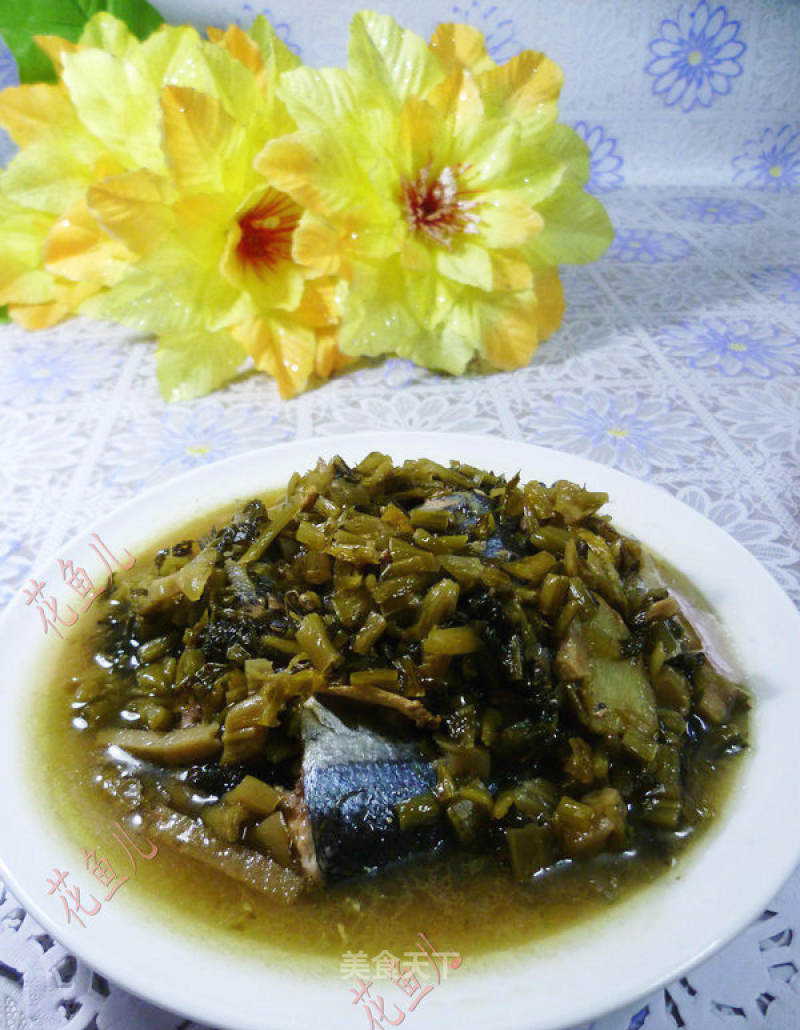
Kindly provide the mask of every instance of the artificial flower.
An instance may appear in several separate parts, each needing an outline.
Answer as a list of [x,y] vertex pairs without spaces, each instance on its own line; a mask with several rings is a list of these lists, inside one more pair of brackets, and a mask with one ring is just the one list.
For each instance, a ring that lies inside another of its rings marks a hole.
[[378,355],[393,351],[420,364],[459,374],[475,357],[504,370],[525,365],[539,342],[559,326],[564,305],[556,265],[592,260],[604,252],[613,234],[601,204],[581,190],[590,170],[586,147],[572,130],[555,124],[561,77],[559,69],[540,53],[524,52],[500,67],[488,56],[482,34],[468,26],[441,25],[429,45],[387,16],[364,12],[352,19],[348,70],[299,68],[283,75],[277,91],[300,128],[285,138],[270,141],[256,160],[258,170],[305,209],[294,236],[294,257],[313,275],[340,276],[347,282],[340,346],[352,355]]
[[[137,255],[104,230],[87,207],[88,189],[110,177],[143,168],[157,174],[166,172],[160,145],[159,91],[163,81],[196,81],[201,66],[192,55],[202,43],[195,29],[163,27],[142,44],[119,20],[103,12],[89,21],[77,45],[55,36],[36,38],[40,45],[52,59],[61,79],[54,85],[40,83],[11,88],[0,93],[0,122],[21,149],[0,177],[0,195],[15,208],[37,213],[38,260],[34,263],[43,281],[49,275],[51,299],[36,303],[14,286],[9,265],[0,274],[0,293],[8,298],[10,316],[28,328],[47,326],[78,311],[82,302],[116,282]],[[12,225],[4,220],[0,228],[0,247],[11,247]],[[213,75],[207,73],[203,81],[213,83]]]
[[[306,284],[307,274],[292,258],[292,238],[303,211],[294,200],[273,188],[254,167],[254,157],[269,139],[295,126],[282,103],[277,100],[274,87],[283,71],[300,63],[261,18],[248,36],[235,26],[201,47],[196,62],[205,61],[215,80],[203,82],[204,89],[169,84],[159,92],[159,155],[135,171],[107,177],[88,191],[88,204],[100,224],[139,256],[113,288],[84,306],[84,311],[156,334],[159,340],[158,369],[162,391],[171,398],[183,398],[217,386],[233,377],[249,353],[257,367],[273,374],[284,397],[303,390],[319,367],[316,357],[319,333],[328,335],[339,320],[335,294]],[[329,300],[320,314],[321,296]],[[194,346],[192,333],[202,334]]]
[[36,37],[57,72],[57,83],[19,86],[0,93],[0,121],[21,149],[0,177],[0,303],[19,324],[39,328],[75,313],[105,317],[157,336],[157,372],[164,397],[183,400],[217,388],[251,365],[272,375],[286,398],[342,369],[357,356],[395,353],[426,366],[459,374],[468,367],[518,368],[560,324],[564,306],[557,265],[592,260],[606,248],[613,234],[601,205],[583,190],[590,168],[586,147],[572,130],[556,123],[561,70],[543,55],[527,50],[501,66],[489,57],[482,34],[466,25],[442,25],[428,44],[387,17],[366,12],[353,18],[348,69],[306,70],[262,17],[247,31],[210,29],[206,41],[190,26],[163,26],[143,41],[109,13],[95,14],[75,43],[56,36]]

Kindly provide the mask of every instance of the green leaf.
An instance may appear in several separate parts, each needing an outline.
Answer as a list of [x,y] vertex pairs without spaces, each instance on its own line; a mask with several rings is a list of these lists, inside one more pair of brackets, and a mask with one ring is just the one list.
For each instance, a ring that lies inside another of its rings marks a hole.
[[0,324],[7,323],[11,320],[10,319],[7,306],[2,306],[0,309]]
[[0,10],[0,33],[17,61],[21,83],[56,80],[51,61],[38,48],[34,40],[34,35],[56,35],[77,43],[87,21],[98,12],[107,11],[124,22],[138,38],[145,39],[165,21],[158,11],[145,0],[26,0],[22,3],[4,4]]
[[247,356],[242,346],[226,332],[199,331],[161,336],[156,356],[158,381],[162,396],[168,401],[182,401],[204,395],[224,385],[235,377]]

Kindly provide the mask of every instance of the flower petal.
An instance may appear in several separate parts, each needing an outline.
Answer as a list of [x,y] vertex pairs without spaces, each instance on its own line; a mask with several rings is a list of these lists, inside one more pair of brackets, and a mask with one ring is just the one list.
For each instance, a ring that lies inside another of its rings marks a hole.
[[401,264],[406,271],[422,275],[427,275],[431,274],[435,261],[434,254],[431,247],[427,246],[416,234],[410,233],[404,241],[401,250]]
[[351,23],[348,51],[350,73],[366,99],[379,96],[399,105],[411,95],[424,95],[444,76],[439,61],[421,38],[409,30],[404,29],[390,16],[363,10],[355,15]]
[[293,246],[293,258],[314,276],[342,275],[349,276],[350,266],[347,255],[348,243],[352,242],[352,233],[348,232],[346,225],[337,226],[307,210],[302,216],[294,235]]
[[156,172],[164,172],[163,154],[161,148],[161,124],[157,90],[131,62],[121,60],[99,50],[89,49],[64,55],[63,80],[78,115],[84,126],[111,151],[132,167],[142,166]]
[[463,242],[452,250],[438,250],[436,263],[439,273],[447,278],[459,283],[486,291],[491,291],[493,284],[493,272],[489,255],[484,247],[471,243]]
[[338,334],[334,332],[317,333],[317,343],[314,361],[314,374],[321,379],[328,379],[338,371],[353,364],[354,359],[342,353],[338,346]]
[[51,216],[22,208],[0,194],[0,305],[12,303],[42,303],[54,299],[53,277],[42,268],[41,252],[44,241],[53,223]]
[[543,54],[532,51],[523,51],[505,64],[479,76],[478,83],[488,116],[510,117],[519,122],[522,142],[526,144],[535,141],[551,129],[557,117],[557,103],[563,81],[563,75],[559,66]]
[[521,258],[517,252],[495,250],[490,253],[492,264],[492,290],[506,292],[528,290],[532,289],[534,281],[533,273],[528,262]]
[[482,194],[479,208],[481,237],[488,248],[512,248],[520,246],[533,236],[540,232],[543,226],[542,218],[525,199],[507,189],[486,192]]
[[468,187],[477,190],[491,189],[504,183],[516,162],[525,162],[524,151],[520,144],[518,127],[513,123],[508,123],[498,119],[485,120],[468,126],[458,136],[458,154],[464,167],[459,179]]
[[90,210],[108,232],[137,254],[144,255],[150,252],[175,225],[175,217],[170,207],[176,196],[169,180],[145,170],[138,170],[119,176],[108,176],[88,190],[87,199]]
[[608,247],[613,237],[613,229],[604,208],[596,198],[583,192],[572,182],[566,182],[556,193],[536,208],[544,220],[544,227],[541,233],[524,245],[522,249],[528,259],[538,268],[554,266],[565,263],[585,263],[597,259]]
[[225,189],[227,168],[234,145],[234,123],[219,101],[211,96],[186,87],[168,86],[162,91],[161,108],[163,112],[163,145],[169,167],[179,190],[189,193],[218,192]]
[[26,305],[47,303],[53,299],[54,295],[53,277],[43,269],[24,267],[9,254],[3,253],[0,257],[0,305]]
[[183,401],[204,395],[226,384],[237,375],[247,356],[241,344],[227,331],[212,332],[195,330],[184,334],[164,334],[159,337],[156,355],[157,376],[162,397],[169,402]]
[[476,75],[496,67],[495,63],[488,54],[484,36],[478,29],[467,24],[443,23],[438,26],[431,39],[430,47],[444,67],[449,71],[464,68]]
[[552,269],[536,282],[536,292],[528,291],[503,298],[502,303],[490,305],[478,303],[481,322],[481,337],[483,354],[493,367],[505,370],[511,370],[525,366],[530,360],[540,341],[550,335],[559,326],[564,307],[563,296],[557,272]]
[[442,166],[449,164],[451,156],[446,147],[452,135],[447,132],[443,114],[429,102],[416,97],[411,97],[405,101],[401,109],[397,137],[397,164],[402,175],[409,180],[414,180],[423,168],[430,164],[434,164],[434,169],[437,173]]
[[300,304],[293,313],[293,318],[300,323],[314,329],[329,329],[338,325],[341,319],[342,311],[341,299],[337,281],[328,277],[306,282],[303,297]]
[[118,280],[135,257],[123,244],[109,236],[90,213],[84,199],[55,223],[46,240],[43,255],[45,267],[53,274],[77,282],[110,286]]
[[76,124],[74,109],[63,86],[39,83],[34,85],[6,88],[0,92],[0,123],[19,147],[25,147],[51,133],[55,129],[62,130],[67,126]]
[[375,165],[372,169],[359,162],[366,141],[362,141],[360,147],[352,145],[346,133],[340,135],[329,131],[308,130],[269,142],[256,159],[256,167],[274,187],[289,195],[301,205],[328,217],[356,219],[360,225],[381,224],[386,219],[369,172],[373,171],[376,178],[385,179],[386,171],[381,172],[379,156],[375,155]]
[[56,299],[48,303],[24,305],[8,304],[9,315],[15,323],[28,330],[34,330],[48,328],[75,314],[85,300],[93,295],[99,287],[95,284],[71,283],[64,285],[56,284],[54,287]]
[[278,94],[294,119],[305,127],[324,128],[352,114],[359,106],[359,96],[354,81],[344,69],[332,68],[314,69],[302,67],[287,73],[281,77],[278,87]]
[[164,25],[138,46],[131,58],[141,73],[158,93],[166,85],[185,86],[191,88],[211,88],[207,64],[201,55],[199,34],[192,26],[184,25],[179,27]]
[[453,132],[457,134],[465,124],[478,121],[484,115],[484,106],[475,80],[469,72],[458,68],[430,91],[429,101],[448,121]]
[[508,295],[502,303],[480,304],[478,308],[480,315],[480,338],[483,355],[495,369],[511,370],[526,366],[538,345],[538,312],[535,295],[531,290],[520,294]]
[[316,347],[316,339],[313,331],[296,324],[274,318],[254,318],[233,329],[233,334],[252,357],[258,369],[266,371],[275,378],[282,397],[287,399],[304,390],[313,371]]
[[[568,167],[561,159],[549,153],[544,146],[533,145],[529,147],[519,146],[511,150],[509,166],[496,178],[491,187],[511,190],[523,197],[531,205],[536,206],[560,188],[568,172]],[[470,178],[468,173],[465,179]]]
[[201,82],[195,88],[216,97],[230,116],[243,126],[264,127],[268,132],[276,118],[280,121],[274,127],[279,131],[291,131],[295,124],[288,118],[282,105],[276,100],[273,89],[268,87],[266,97],[257,77],[240,61],[234,58],[226,48],[206,43],[201,43],[202,59],[195,62],[201,69],[204,65],[208,80],[208,84]]
[[82,310],[92,317],[109,318],[137,330],[159,334],[183,333],[195,329],[215,330],[238,323],[253,314],[252,304],[220,275],[215,263],[210,265],[202,254],[195,254],[191,247],[164,244],[130,268],[120,282],[101,296],[91,299]]
[[463,288],[433,276],[415,276],[407,277],[397,261],[389,261],[377,268],[358,266],[350,291],[346,315],[340,331],[340,347],[343,352],[355,356],[380,356],[391,352],[423,366],[456,374],[463,373],[475,350],[476,336],[470,333],[462,334],[454,324],[457,296]]
[[[22,206],[58,215],[80,201],[93,177],[93,166],[101,154],[95,142],[68,129],[63,133],[50,135],[36,141],[16,154],[1,177],[2,189],[9,198]],[[111,172],[107,166],[104,171]]]
[[63,73],[63,55],[77,53],[82,47],[61,37],[53,35],[35,35],[34,39],[38,48],[50,59],[59,76]]
[[302,270],[291,260],[279,261],[274,267],[260,269],[238,259],[237,250],[242,234],[240,227],[235,222],[231,227],[220,262],[220,271],[231,284],[249,295],[257,310],[266,311],[276,307],[292,312],[299,304],[303,295],[305,279]]
[[565,309],[565,303],[562,286],[557,267],[537,274],[535,278],[535,290],[538,308],[538,338],[540,342],[548,338],[560,327]]
[[258,15],[247,32],[259,48],[269,82],[274,83],[284,73],[299,67],[302,63],[299,57],[293,53],[276,32],[266,17]]
[[[590,156],[588,147],[576,132],[566,125],[557,125],[547,139],[545,148],[547,152],[565,165],[567,175],[581,186],[588,180],[590,172]],[[594,156],[598,158],[602,155],[597,151]]]
[[207,30],[207,35],[211,41],[225,50],[251,73],[262,92],[266,91],[267,83],[266,71],[258,44],[236,24],[231,24],[225,31],[209,26]]
[[98,11],[86,24],[79,40],[80,47],[92,47],[101,49],[111,54],[115,57],[126,57],[139,48],[140,44],[138,39],[130,31],[124,21],[115,17],[107,11]]

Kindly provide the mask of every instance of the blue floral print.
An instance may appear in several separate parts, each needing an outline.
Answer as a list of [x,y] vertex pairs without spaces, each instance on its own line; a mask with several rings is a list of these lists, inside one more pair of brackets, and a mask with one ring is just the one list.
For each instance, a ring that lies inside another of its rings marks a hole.
[[766,297],[790,304],[800,304],[800,265],[783,265],[779,266],[768,266],[758,272],[753,273],[750,278],[751,285]]
[[652,230],[626,229],[618,229],[615,233],[615,237],[605,256],[605,260],[627,263],[637,262],[644,263],[657,263],[678,261],[694,253],[694,246],[677,234]]
[[72,394],[95,389],[102,380],[113,376],[121,363],[121,355],[100,348],[76,347],[66,348],[43,347],[37,342],[24,350],[12,351],[7,355],[6,374],[0,382],[0,401],[14,407],[25,407],[37,403],[60,403]]
[[487,50],[491,57],[499,63],[504,63],[521,50],[522,46],[516,37],[514,21],[504,16],[497,4],[485,5],[474,0],[467,4],[457,4],[452,6],[452,21],[471,23],[482,31],[486,40]]
[[267,6],[256,9],[250,2],[242,5],[241,15],[236,20],[240,27],[248,28],[258,15],[263,15],[270,23],[275,32],[290,50],[298,56],[302,54],[300,45],[291,39],[291,27],[288,22],[278,20]]
[[693,9],[688,5],[681,5],[675,19],[662,20],[659,36],[648,46],[653,57],[644,70],[655,79],[651,90],[669,106],[679,105],[686,113],[699,106],[709,108],[715,97],[730,93],[733,80],[742,74],[742,66],[739,60],[747,46],[738,38],[740,23],[727,17],[727,9],[721,5],[712,10],[706,0],[702,0]]
[[0,35],[0,89],[18,84],[19,80],[17,66],[12,53]]
[[[139,428],[116,432],[106,451],[104,460],[109,471],[105,486],[112,487],[125,484],[141,484],[161,481],[185,471],[223,459],[247,450],[284,441],[293,435],[292,424],[284,419],[288,412],[272,403],[264,404],[263,392],[259,397],[259,406],[233,404],[235,393],[232,387],[225,404],[205,397],[193,402],[169,405],[165,411],[162,404],[155,409],[161,414],[149,419],[146,433]],[[117,425],[131,426],[139,417],[128,411],[124,421]]]
[[734,169],[733,182],[737,185],[770,192],[792,191],[800,187],[800,131],[795,131],[787,124],[776,131],[771,128],[765,129],[760,138],[747,141],[742,152],[732,160]]
[[772,325],[759,325],[750,320],[731,320],[716,317],[695,321],[687,321],[665,331],[659,341],[669,353],[685,360],[689,367],[696,369],[713,369],[726,376],[748,375],[768,379],[781,374],[796,375],[800,369],[800,339]]
[[602,125],[590,126],[586,121],[579,121],[572,127],[588,146],[590,153],[590,177],[586,187],[589,192],[599,194],[610,192],[621,187],[624,181],[622,173],[623,158],[616,150],[618,140],[608,134]]
[[[0,36],[0,90],[16,85],[20,82],[16,62],[11,51]],[[4,130],[0,128],[0,167],[4,167],[15,153],[17,148]]]
[[660,203],[660,207],[668,216],[680,220],[705,224],[726,225],[748,224],[763,220],[766,214],[762,209],[746,201],[709,196],[699,196],[695,197],[674,197]]
[[167,411],[162,418],[161,431],[158,441],[158,454],[156,461],[160,468],[175,473],[227,457],[247,447],[233,428],[220,405],[192,406],[187,405]]
[[532,415],[522,419],[522,427],[528,439],[589,457],[637,476],[648,477],[657,469],[680,467],[683,448],[690,452],[697,447],[702,436],[702,431],[687,412],[679,410],[666,400],[624,392],[590,389],[577,393],[556,395],[553,405],[542,406]]

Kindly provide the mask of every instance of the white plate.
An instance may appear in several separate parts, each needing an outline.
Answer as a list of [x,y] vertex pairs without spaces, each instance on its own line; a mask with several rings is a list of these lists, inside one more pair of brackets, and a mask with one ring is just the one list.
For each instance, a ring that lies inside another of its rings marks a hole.
[[[550,481],[565,477],[611,494],[608,510],[622,526],[688,576],[705,596],[735,644],[745,680],[755,697],[751,726],[752,747],[731,805],[695,853],[647,891],[582,934],[579,927],[540,944],[479,961],[466,954],[463,966],[430,994],[413,1014],[414,1028],[478,1027],[541,1030],[574,1024],[621,1006],[671,980],[721,946],[755,917],[788,877],[800,857],[800,821],[795,818],[800,765],[797,731],[800,721],[800,616],[783,592],[755,560],[720,529],[661,490],[594,463],[565,454],[498,438],[434,434],[367,433],[277,446],[200,469],[138,497],[65,546],[59,554],[80,556],[90,575],[100,577],[104,567],[90,548],[94,531],[121,557],[122,547],[134,553],[202,512],[286,483],[291,473],[338,453],[351,462],[378,448],[397,460],[425,456],[444,462],[454,458],[501,473]],[[34,606],[19,596],[0,625],[0,652],[4,657],[4,708],[0,726],[0,775],[3,802],[0,823],[0,871],[14,894],[51,934],[112,981],[195,1020],[237,1030],[301,1027],[352,1028],[364,1020],[338,970],[323,976],[300,967],[270,969],[256,959],[231,958],[208,943],[163,925],[121,897],[84,928],[66,922],[58,896],[47,893],[55,862],[81,869],[81,852],[59,829],[57,812],[43,814],[20,770],[33,746],[24,722],[39,660],[55,642],[44,634]],[[36,576],[61,603],[70,599],[56,561]]]

